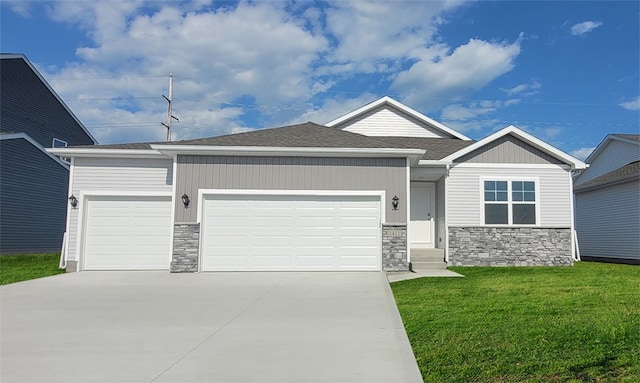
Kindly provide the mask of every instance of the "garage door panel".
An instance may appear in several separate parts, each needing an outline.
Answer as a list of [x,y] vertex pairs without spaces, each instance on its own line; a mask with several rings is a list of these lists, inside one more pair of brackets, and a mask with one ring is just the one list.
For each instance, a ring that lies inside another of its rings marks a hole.
[[167,197],[112,196],[90,196],[86,205],[86,216],[84,242],[84,270],[140,270],[169,269],[169,264],[171,221],[171,199]]
[[379,270],[381,261],[380,246],[380,196],[321,196],[299,195],[209,195],[204,198],[202,217],[202,271],[227,270]]

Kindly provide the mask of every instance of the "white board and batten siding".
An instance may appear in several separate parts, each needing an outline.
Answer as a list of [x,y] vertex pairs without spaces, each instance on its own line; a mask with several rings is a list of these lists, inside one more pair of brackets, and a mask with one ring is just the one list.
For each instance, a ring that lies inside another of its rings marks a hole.
[[[82,197],[83,193],[90,192],[97,196],[102,192],[109,194],[119,193],[123,196],[129,194],[136,195],[165,193],[169,196],[172,190],[173,164],[171,159],[135,159],[89,158],[79,157],[74,159],[72,170],[71,193],[80,199],[79,204],[85,203]],[[67,255],[67,261],[79,261],[78,247],[78,224],[80,207],[75,209],[70,209],[67,244],[68,248]]]
[[379,107],[365,113],[355,119],[346,122],[335,127],[343,130],[368,136],[389,136],[412,137],[451,138],[451,137],[438,129],[434,128],[410,115],[385,105]]
[[629,259],[640,261],[640,181],[632,181],[619,184],[576,193],[575,197],[576,209],[576,227],[581,254],[585,257],[595,257]]
[[550,227],[567,228],[571,227],[571,192],[570,176],[568,170],[558,166],[549,165],[520,167],[500,167],[464,166],[452,166],[447,181],[447,200],[448,226],[481,226],[484,202],[483,180],[506,180],[510,181],[525,180],[535,180],[537,185],[536,202],[539,206],[538,227]]
[[640,145],[616,140],[611,140],[607,145],[596,157],[590,160],[590,166],[577,177],[575,181],[575,187],[590,180],[617,169],[632,162],[640,160]]

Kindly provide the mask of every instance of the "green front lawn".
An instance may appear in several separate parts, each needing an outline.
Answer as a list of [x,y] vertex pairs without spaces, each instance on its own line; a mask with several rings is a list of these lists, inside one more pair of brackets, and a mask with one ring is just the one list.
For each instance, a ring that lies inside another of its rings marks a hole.
[[60,254],[26,254],[22,255],[0,255],[0,285],[44,277],[64,273],[65,271],[58,268],[60,258]]
[[579,262],[573,267],[505,268],[450,268],[466,278],[425,278],[392,283],[392,289],[425,382],[640,382],[640,266]]

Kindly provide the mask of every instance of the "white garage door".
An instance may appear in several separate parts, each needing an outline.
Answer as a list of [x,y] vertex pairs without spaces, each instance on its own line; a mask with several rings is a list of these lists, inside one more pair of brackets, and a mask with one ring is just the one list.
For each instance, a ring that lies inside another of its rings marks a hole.
[[320,196],[298,195],[206,195],[203,203],[202,226],[203,230],[202,257],[202,271],[297,270],[303,271],[328,270],[381,270],[380,196]]
[[92,196],[88,200],[86,206],[86,218],[84,244],[84,270],[142,270],[169,269],[170,260],[171,226],[171,197],[108,197],[104,196],[96,197]]

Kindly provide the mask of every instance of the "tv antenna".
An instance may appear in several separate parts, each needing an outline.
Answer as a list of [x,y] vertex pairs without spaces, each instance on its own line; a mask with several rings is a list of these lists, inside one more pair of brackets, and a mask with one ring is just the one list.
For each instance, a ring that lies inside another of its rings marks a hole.
[[171,131],[172,121],[175,120],[179,122],[179,119],[173,115],[172,107],[173,89],[173,75],[171,72],[169,75],[169,96],[162,95],[164,99],[168,102],[167,123],[160,123],[167,128],[167,136],[166,141],[169,142],[171,141]]

